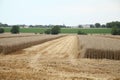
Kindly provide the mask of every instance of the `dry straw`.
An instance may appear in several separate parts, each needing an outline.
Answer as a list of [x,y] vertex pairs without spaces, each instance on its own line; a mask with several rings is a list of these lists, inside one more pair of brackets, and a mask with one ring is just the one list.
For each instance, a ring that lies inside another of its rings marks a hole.
[[116,39],[107,38],[95,36],[86,36],[82,35],[84,36],[81,35],[79,38],[80,42],[81,52],[81,57],[88,58],[101,59],[105,59],[103,58],[109,59],[120,60],[120,40]]
[[4,38],[0,39],[0,53],[5,54],[7,54],[15,51],[29,47],[35,45],[42,43],[46,41],[52,40],[63,36],[57,35],[40,35],[42,36],[37,36],[25,37],[21,37],[17,38],[19,37],[9,38]]

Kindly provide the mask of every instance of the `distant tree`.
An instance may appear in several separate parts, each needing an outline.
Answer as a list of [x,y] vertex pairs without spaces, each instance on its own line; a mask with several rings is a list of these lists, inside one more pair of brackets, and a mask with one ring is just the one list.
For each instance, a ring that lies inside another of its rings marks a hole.
[[110,22],[106,24],[107,29],[108,28],[111,28],[115,26],[119,28],[120,28],[120,22],[116,21],[114,22]]
[[95,23],[95,27],[98,28],[102,27],[101,26],[100,23]]
[[4,24],[0,22],[0,27],[9,27],[9,25],[8,24]]
[[66,28],[66,25],[64,24],[63,23],[62,28]]
[[106,27],[109,28],[111,28],[115,26],[110,22],[111,23],[106,23]]
[[15,34],[19,33],[19,26],[12,26],[11,33]]
[[0,28],[0,33],[4,33],[4,29],[2,28]]
[[90,27],[90,28],[94,28],[95,26],[91,24]]
[[103,24],[103,25],[100,26],[103,28],[105,28],[107,26]]
[[4,27],[4,24],[0,23],[0,27]]
[[83,26],[82,25],[78,25],[78,28],[83,28]]
[[60,32],[60,27],[58,26],[54,26],[51,30],[51,34],[59,34]]
[[3,27],[8,27],[8,24],[3,24]]
[[35,27],[33,25],[29,25],[30,29],[31,28]]

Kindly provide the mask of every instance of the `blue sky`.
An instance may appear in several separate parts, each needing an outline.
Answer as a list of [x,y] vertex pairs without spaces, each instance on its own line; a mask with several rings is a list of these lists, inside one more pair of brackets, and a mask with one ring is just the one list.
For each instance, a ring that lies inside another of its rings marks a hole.
[[10,24],[28,24],[26,25],[34,24],[32,25],[39,24],[45,25],[54,24],[63,24],[73,26],[80,24],[93,24],[97,22],[103,24],[107,22],[116,21],[120,21],[120,0],[0,0],[0,22]]

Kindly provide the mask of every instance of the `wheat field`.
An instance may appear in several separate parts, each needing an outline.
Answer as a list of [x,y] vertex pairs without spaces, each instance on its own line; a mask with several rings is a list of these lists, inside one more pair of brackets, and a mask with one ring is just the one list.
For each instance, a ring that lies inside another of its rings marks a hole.
[[15,37],[9,38],[10,37],[0,39],[0,52],[1,54],[5,54],[9,53],[10,55],[11,52],[26,48],[34,45],[42,43],[49,40],[55,39],[63,36],[49,35],[40,35],[38,36],[28,36],[30,37],[26,36],[28,37],[23,36],[25,37],[21,37],[17,36],[19,37]]
[[81,57],[92,58],[99,58],[97,59],[101,58],[100,59],[104,58],[111,59],[120,60],[120,40],[116,39],[107,38],[94,36],[81,36],[79,37],[81,50],[82,52]]
[[[106,50],[119,51],[119,40],[117,39],[113,39],[96,36],[91,36],[87,35],[85,36],[71,35],[59,37],[57,34],[55,38],[51,36],[45,36],[43,37],[48,38],[51,37],[55,39],[45,41],[45,42],[40,44],[34,45],[30,47],[19,50],[15,52],[8,53],[7,55],[0,54],[0,79],[3,80],[120,80],[120,61],[115,59],[104,57],[105,58],[99,57],[101,58],[91,57],[98,53],[99,56],[104,56],[100,54],[105,54],[106,52]],[[32,40],[37,39],[37,40],[42,38],[44,39],[42,36],[41,38],[35,37],[35,39],[32,35],[32,38],[28,39],[25,38],[24,41]],[[99,49],[103,50],[103,52],[95,51],[95,50]],[[87,51],[87,50],[91,48],[93,49],[91,52]],[[114,52],[115,54],[120,52]],[[1,39],[0,39],[1,41],[3,40]],[[87,57],[85,56],[88,55]],[[99,40],[99,44],[98,42]]]

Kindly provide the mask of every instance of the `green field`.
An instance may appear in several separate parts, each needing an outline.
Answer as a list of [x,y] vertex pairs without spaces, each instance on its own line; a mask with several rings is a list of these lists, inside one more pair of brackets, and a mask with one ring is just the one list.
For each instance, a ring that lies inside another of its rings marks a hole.
[[83,27],[83,29],[77,28],[69,28],[67,29],[62,29],[61,32],[64,33],[77,33],[79,30],[85,33],[94,34],[110,34],[111,33],[111,29],[109,28],[110,29],[106,28],[88,28],[84,29]]
[[[61,28],[61,33],[77,33],[79,30],[86,33],[93,34],[110,34],[111,32],[111,28],[81,28],[83,29],[77,28]],[[25,33],[44,33],[45,30],[49,28],[20,28],[20,32]],[[4,28],[5,30],[5,32],[10,32],[10,29],[12,28]]]

